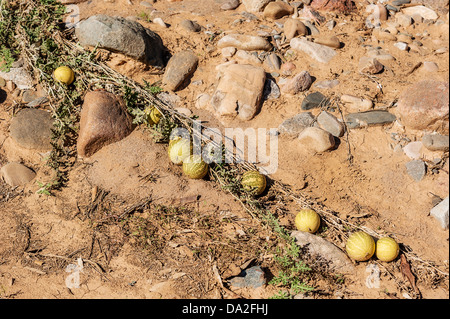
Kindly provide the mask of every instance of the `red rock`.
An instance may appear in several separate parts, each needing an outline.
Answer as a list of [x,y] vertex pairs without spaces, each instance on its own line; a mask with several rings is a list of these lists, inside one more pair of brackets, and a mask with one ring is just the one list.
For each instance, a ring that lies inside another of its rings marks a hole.
[[93,92],[88,92],[85,97],[81,113],[79,137],[77,143],[77,149],[79,157],[89,157],[106,145],[119,141],[129,135],[133,129],[132,121],[123,102],[113,94],[105,91],[95,91]]
[[397,110],[402,124],[411,129],[437,131],[448,136],[449,130],[449,83],[432,80],[424,80],[409,86],[400,95],[397,106]]
[[325,11],[331,11],[335,12],[348,13],[356,9],[356,7],[353,1],[349,0],[313,0],[310,5],[313,9]]

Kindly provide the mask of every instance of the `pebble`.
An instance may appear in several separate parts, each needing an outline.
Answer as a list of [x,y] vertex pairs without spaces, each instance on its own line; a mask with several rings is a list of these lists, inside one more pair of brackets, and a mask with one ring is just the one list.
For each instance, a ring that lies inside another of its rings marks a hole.
[[320,128],[316,127],[306,127],[300,134],[298,138],[299,142],[305,147],[317,153],[321,153],[331,149],[335,146],[335,140],[333,136],[328,132]]
[[315,82],[313,86],[316,88],[321,89],[330,89],[340,84],[339,80],[335,79],[333,80],[324,80],[316,82]]
[[282,87],[281,86],[281,91],[284,93],[290,94],[294,95],[304,91],[308,90],[312,84],[312,80],[311,76],[308,71],[302,71],[294,77],[286,81]]
[[232,57],[237,51],[237,49],[233,47],[226,47],[222,49],[221,48],[221,53],[223,57],[228,58]]
[[246,9],[247,10],[254,13],[262,11],[265,6],[270,2],[273,0],[242,0],[242,2]]
[[13,187],[21,186],[26,184],[35,178],[36,174],[34,171],[20,163],[13,162],[5,165],[0,169],[0,174],[3,178],[7,184]]
[[286,39],[290,41],[293,38],[297,36],[304,36],[308,34],[308,31],[304,23],[299,20],[290,18],[285,21],[283,28],[283,31],[286,37]]
[[309,31],[309,34],[315,36],[320,35],[320,30],[313,24],[309,21],[308,20],[304,20],[303,22]]
[[304,110],[310,110],[315,108],[324,107],[328,106],[330,104],[330,100],[320,92],[315,92],[307,95],[303,100],[301,105],[301,109]]
[[292,75],[292,74],[295,70],[296,69],[296,65],[294,63],[290,62],[286,62],[281,65],[280,70],[281,71],[283,75],[288,76]]
[[295,38],[290,41],[290,45],[293,50],[304,52],[312,58],[322,63],[328,63],[337,54],[335,50],[327,46],[311,42],[301,38]]
[[424,6],[419,5],[421,6],[415,6],[403,8],[402,11],[406,14],[410,16],[418,15],[422,17],[425,20],[433,20],[433,21],[438,19],[438,17],[437,13],[433,10]]
[[253,266],[253,267],[243,270],[239,275],[228,280],[231,285],[238,288],[253,288],[255,289],[263,286],[266,282],[265,274],[260,266]]
[[340,97],[341,102],[345,104],[345,107],[347,111],[351,113],[356,112],[365,112],[371,110],[373,106],[373,102],[370,100],[351,95],[345,94]]
[[352,128],[356,128],[375,125],[379,125],[391,123],[396,120],[396,116],[386,111],[370,111],[366,112],[352,113],[346,116],[347,127]]
[[174,91],[178,89],[195,71],[198,65],[199,59],[192,51],[187,50],[175,53],[170,59],[166,67],[166,69],[162,79],[162,83],[167,90]]
[[332,37],[320,37],[315,39],[314,42],[318,44],[324,45],[333,48],[338,49],[341,47],[341,43],[339,39],[335,36],[330,36]]
[[278,132],[281,134],[294,135],[298,136],[298,134],[302,132],[305,128],[318,124],[315,121],[315,117],[309,112],[303,112],[298,114],[293,117],[286,120],[278,126]]
[[396,42],[394,45],[396,48],[402,51],[407,51],[408,49],[409,48],[407,43],[403,42]]
[[439,71],[439,69],[438,65],[434,62],[428,61],[424,61],[423,64],[423,70],[427,71],[428,72],[435,72]]
[[414,160],[405,164],[408,175],[414,179],[416,181],[421,181],[424,177],[426,174],[426,166],[424,162],[420,160]]
[[185,19],[180,22],[180,26],[184,28],[186,30],[192,32],[197,32],[201,31],[202,27],[196,22],[188,19]]
[[360,58],[358,66],[359,71],[363,73],[376,74],[377,74],[383,71],[384,67],[384,65],[379,62],[376,58],[364,56]]
[[238,0],[230,0],[226,2],[221,6],[222,11],[223,10],[233,10],[237,8],[240,4],[240,1]]
[[263,13],[264,17],[270,20],[276,20],[281,18],[287,15],[294,13],[294,8],[287,3],[283,2],[279,1],[281,2],[271,2],[264,8]]
[[318,116],[317,118],[317,122],[320,127],[331,134],[336,137],[340,137],[344,135],[345,129],[344,124],[338,120],[335,116],[326,111],[322,111]]
[[279,71],[281,67],[281,60],[279,56],[276,53],[272,52],[265,57],[264,61],[264,65],[271,71]]
[[447,230],[449,227],[449,196],[446,197],[446,198],[430,210],[430,215],[434,217],[439,223],[442,229]]
[[281,95],[280,89],[274,80],[270,78],[267,78],[265,84],[263,92],[263,98],[264,100],[273,99],[278,99]]
[[237,61],[243,64],[250,64],[257,65],[261,64],[261,60],[255,55],[246,51],[242,50],[238,50],[235,54],[234,57]]
[[425,134],[422,138],[422,142],[425,147],[429,150],[434,151],[445,151],[443,152],[449,151],[449,136],[447,135],[435,134]]
[[240,50],[254,51],[261,50],[267,51],[271,49],[271,45],[265,38],[257,36],[246,35],[236,34],[231,34],[225,36],[218,41],[217,48],[234,47]]
[[411,142],[407,144],[407,145],[403,147],[403,150],[406,156],[410,158],[415,160],[420,158],[421,156],[421,152],[423,145],[424,144],[420,141],[414,141],[416,142]]

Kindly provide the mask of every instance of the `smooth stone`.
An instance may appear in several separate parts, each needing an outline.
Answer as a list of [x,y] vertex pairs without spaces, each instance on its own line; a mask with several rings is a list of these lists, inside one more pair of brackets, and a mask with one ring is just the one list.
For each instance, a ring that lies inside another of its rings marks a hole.
[[394,0],[392,3],[392,5],[396,6],[400,6],[404,4],[408,4],[412,1],[410,0]]
[[227,47],[234,47],[240,50],[253,51],[262,50],[266,51],[271,49],[271,44],[264,38],[257,36],[245,35],[235,34],[231,34],[225,36],[217,42],[217,46],[219,49]]
[[438,65],[434,62],[428,61],[424,61],[423,64],[423,70],[427,71],[428,72],[435,72],[439,71],[439,69]]
[[400,12],[399,12],[395,14],[395,20],[400,27],[406,28],[412,25],[413,24],[413,20],[411,16]]
[[321,89],[331,89],[340,84],[339,80],[335,79],[333,80],[324,80],[316,82],[315,82],[313,86],[316,88]]
[[376,74],[377,74],[383,71],[384,67],[384,65],[379,62],[376,58],[364,56],[360,58],[358,66],[359,71],[363,73]]
[[261,12],[268,3],[272,1],[273,0],[242,0],[243,5],[245,6],[246,10],[253,13],[260,12]]
[[296,137],[300,133],[307,127],[313,126],[315,124],[315,117],[309,112],[303,112],[298,114],[293,117],[286,120],[278,126],[278,132],[281,134],[292,135],[296,135]]
[[421,181],[424,177],[426,174],[426,166],[424,162],[420,160],[414,160],[405,164],[406,169],[409,176],[413,178],[416,181]]
[[407,145],[403,147],[403,150],[406,156],[410,158],[415,160],[420,158],[421,156],[421,152],[423,145],[424,144],[420,141],[415,141],[417,142],[411,142],[407,144]]
[[324,37],[316,38],[314,41],[315,43],[327,46],[333,48],[338,49],[341,47],[341,43],[339,39],[335,36],[330,36],[332,37]]
[[194,73],[198,66],[199,58],[191,51],[181,51],[174,54],[170,59],[166,67],[166,69],[162,79],[162,83],[166,89],[171,91],[175,91]]
[[120,53],[153,66],[160,67],[164,66],[164,59],[165,49],[161,38],[157,34],[150,30],[143,27],[140,23],[120,17],[113,17],[101,14],[92,16],[87,19],[80,22],[75,29],[76,36],[82,46],[96,47]]
[[366,112],[352,113],[346,116],[347,127],[354,129],[353,128],[363,127],[367,125],[369,126],[386,124],[394,122],[396,120],[396,116],[386,111],[370,111]]
[[223,57],[228,58],[230,58],[234,56],[234,55],[237,51],[237,49],[233,47],[226,47],[222,49],[221,48],[221,53]]
[[238,0],[229,0],[229,1],[224,3],[221,7],[222,10],[233,10],[237,8],[240,4],[240,1]]
[[185,19],[180,22],[180,26],[186,30],[192,32],[197,32],[201,31],[202,27],[196,22],[188,19]]
[[0,174],[3,178],[7,184],[13,187],[21,186],[26,184],[35,178],[36,174],[34,171],[20,163],[13,162],[5,165],[0,169]]
[[80,115],[80,125],[79,134],[77,142],[77,152],[80,157],[89,157],[105,146],[120,141],[131,133],[133,129],[132,120],[128,113],[124,102],[113,94],[105,91],[90,91],[85,96]]
[[341,102],[345,105],[347,111],[351,113],[361,112],[365,112],[371,110],[373,106],[373,102],[370,100],[351,95],[345,94],[340,97]]
[[407,51],[409,47],[407,43],[403,42],[397,42],[393,44],[395,45],[394,46],[398,49],[402,51]]
[[235,53],[234,57],[236,60],[242,64],[248,64],[259,65],[261,64],[261,60],[255,55],[243,50],[239,50]]
[[270,71],[279,71],[281,67],[281,60],[279,56],[276,53],[272,52],[265,57],[264,64]]
[[294,77],[288,80],[284,84],[281,88],[281,92],[285,93],[294,95],[307,90],[311,87],[312,83],[312,79],[308,71],[302,71]]
[[321,153],[327,151],[335,146],[335,140],[333,136],[328,132],[320,128],[316,127],[306,127],[300,134],[298,138],[299,142],[305,147],[317,153]]
[[281,71],[283,75],[288,76],[292,75],[292,74],[295,70],[296,69],[296,65],[294,63],[290,62],[286,62],[281,65],[280,70]]
[[432,80],[423,80],[409,86],[403,90],[399,97],[396,110],[399,115],[402,124],[408,128],[418,130],[426,130],[435,131],[447,135],[449,131],[449,125],[448,121],[449,115],[449,83]]
[[396,35],[390,33],[379,29],[374,29],[373,34],[377,40],[382,41],[396,41],[397,39]]
[[41,151],[48,151],[52,149],[51,141],[53,133],[52,133],[54,121],[52,117],[51,113],[43,110],[26,108],[19,111],[16,116],[12,118],[10,128],[10,136],[18,145],[26,149],[29,149]]
[[336,246],[330,242],[316,235],[305,232],[297,231],[292,231],[291,236],[295,238],[298,245],[308,250],[313,257],[313,258],[317,256],[321,259],[325,261],[330,270],[338,273],[347,274],[351,274],[355,272],[355,267],[352,262],[344,252]]
[[447,230],[449,227],[449,196],[446,197],[446,198],[430,210],[430,215],[434,217],[439,223],[442,229]]
[[330,100],[320,92],[315,92],[307,95],[302,102],[301,107],[302,110],[308,110],[316,108],[328,106],[330,104]]
[[304,52],[312,58],[322,63],[328,63],[337,53],[332,48],[319,44],[314,43],[301,38],[293,38],[290,42],[291,48],[297,51]]
[[285,21],[283,28],[283,31],[285,35],[287,40],[289,41],[293,38],[297,36],[304,36],[308,34],[308,30],[303,22],[297,19],[290,18]]
[[282,2],[271,2],[266,5],[266,6],[263,11],[263,13],[264,17],[270,20],[276,20],[281,18],[287,15],[294,13],[294,8],[289,5],[288,3]]
[[326,111],[322,111],[318,116],[317,118],[317,122],[321,128],[336,137],[340,137],[344,135],[345,129],[344,124],[338,120],[335,116]]
[[162,18],[158,17],[156,18],[154,18],[152,22],[155,24],[156,24],[164,28],[167,28],[168,27],[166,23],[164,22]]
[[434,151],[445,151],[443,152],[449,151],[449,136],[447,135],[435,134],[427,134],[422,137],[422,142],[424,146],[425,147],[429,150]]
[[414,6],[412,7],[407,7],[402,9],[403,13],[404,13],[410,16],[418,15],[420,16],[425,20],[435,20],[439,19],[437,13],[433,10],[424,6]]
[[313,36],[317,36],[320,35],[320,31],[314,24],[307,20],[303,20],[303,22],[309,32],[308,33]]

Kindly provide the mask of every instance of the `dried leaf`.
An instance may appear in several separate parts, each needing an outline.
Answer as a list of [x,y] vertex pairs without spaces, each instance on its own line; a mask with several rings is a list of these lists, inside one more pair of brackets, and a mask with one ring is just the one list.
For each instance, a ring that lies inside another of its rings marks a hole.
[[401,264],[400,266],[401,272],[404,278],[406,277],[410,283],[412,287],[417,294],[420,294],[420,292],[416,285],[416,282],[415,277],[411,270],[410,265],[406,259],[406,258],[402,253],[401,258]]

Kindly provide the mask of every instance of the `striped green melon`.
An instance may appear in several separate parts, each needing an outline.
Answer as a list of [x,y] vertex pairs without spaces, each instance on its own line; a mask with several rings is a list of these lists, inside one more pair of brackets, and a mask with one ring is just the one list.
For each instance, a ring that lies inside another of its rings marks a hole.
[[376,247],[375,242],[371,236],[366,233],[362,231],[358,231],[352,234],[351,234],[347,241],[346,245],[346,249],[348,256],[357,261],[366,261],[370,259],[374,255]]
[[266,187],[266,177],[262,174],[257,171],[248,171],[242,176],[241,183],[242,186],[245,191],[250,193],[254,195],[259,195],[263,193]]
[[156,107],[152,106],[146,108],[145,112],[147,115],[147,121],[149,125],[154,125],[159,123],[162,116],[162,115],[158,109]]
[[201,179],[205,177],[208,171],[208,164],[204,162],[200,155],[191,155],[190,156],[186,158],[183,162],[183,166],[182,167],[184,174],[188,177],[192,179]]
[[169,142],[168,154],[170,159],[173,163],[177,165],[181,165],[183,164],[183,160],[190,156],[192,154],[192,150],[193,148],[191,143],[190,140],[181,138],[180,136]]

